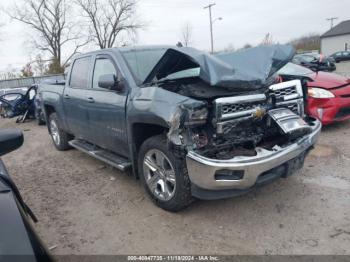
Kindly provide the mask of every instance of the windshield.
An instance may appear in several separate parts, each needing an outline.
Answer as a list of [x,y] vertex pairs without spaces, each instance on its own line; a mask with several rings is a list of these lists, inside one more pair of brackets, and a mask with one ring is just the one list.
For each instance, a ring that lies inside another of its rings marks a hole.
[[178,79],[189,78],[198,77],[200,74],[200,67],[196,67],[198,68],[193,68],[181,71],[171,74],[166,77],[162,79],[160,79],[160,81],[167,80],[173,80]]
[[302,66],[291,63],[286,64],[283,68],[278,71],[278,74],[283,75],[307,75],[315,73],[309,69]]
[[160,49],[149,49],[135,50],[121,51],[122,54],[131,72],[132,73],[137,84],[140,85],[144,82],[146,78],[150,73],[151,71],[156,65],[164,54],[166,50],[164,47]]

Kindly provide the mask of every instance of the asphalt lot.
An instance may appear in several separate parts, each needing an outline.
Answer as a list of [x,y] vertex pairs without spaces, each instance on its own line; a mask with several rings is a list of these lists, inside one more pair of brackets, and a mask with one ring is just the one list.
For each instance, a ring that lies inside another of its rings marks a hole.
[[[324,128],[317,146],[307,158],[304,169],[296,175],[286,179],[282,179],[248,194],[237,198],[217,201],[197,201],[189,209],[175,214],[166,212],[153,205],[144,192],[139,182],[132,177],[118,171],[76,150],[61,152],[56,151],[45,127],[37,126],[35,122],[16,125],[13,119],[0,119],[0,128],[18,127],[24,131],[25,141],[23,148],[2,158],[24,197],[39,219],[39,223],[35,226],[39,234],[48,247],[54,247],[51,252],[55,254],[292,254],[350,254],[350,121]],[[340,64],[343,71],[350,72],[350,64]]]

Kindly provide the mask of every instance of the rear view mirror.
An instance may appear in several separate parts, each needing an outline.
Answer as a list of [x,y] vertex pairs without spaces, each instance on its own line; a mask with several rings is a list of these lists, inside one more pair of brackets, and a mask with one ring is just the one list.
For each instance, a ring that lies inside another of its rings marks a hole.
[[98,81],[98,86],[105,89],[112,90],[121,91],[119,86],[119,82],[117,79],[116,75],[112,74],[107,74],[105,75],[101,75]]
[[0,130],[0,156],[4,155],[21,147],[23,143],[23,135],[21,130],[17,129],[3,129],[5,130]]

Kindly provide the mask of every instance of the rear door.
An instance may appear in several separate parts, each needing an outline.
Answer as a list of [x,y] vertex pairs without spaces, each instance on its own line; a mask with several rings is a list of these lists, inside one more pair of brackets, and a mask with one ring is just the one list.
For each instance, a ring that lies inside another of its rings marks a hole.
[[127,93],[128,90],[125,88],[121,91],[116,91],[100,88],[98,85],[98,81],[101,75],[114,74],[120,80],[120,74],[117,66],[112,57],[107,54],[103,55],[99,55],[94,58],[94,64],[92,76],[92,88],[88,90],[86,94],[89,110],[88,109],[89,127],[92,136],[88,139],[101,147],[112,151],[124,156],[128,156],[128,148],[126,130],[125,113]]
[[337,52],[336,54],[335,52],[334,58],[337,62],[342,61],[342,52]]
[[350,60],[350,52],[346,51],[344,52],[343,53],[343,61],[347,61]]
[[74,61],[69,78],[69,82],[67,83],[63,93],[64,109],[66,119],[69,131],[77,138],[82,139],[86,139],[89,137],[88,114],[88,110],[86,106],[86,90],[91,87],[91,74],[92,56],[86,56],[78,58]]

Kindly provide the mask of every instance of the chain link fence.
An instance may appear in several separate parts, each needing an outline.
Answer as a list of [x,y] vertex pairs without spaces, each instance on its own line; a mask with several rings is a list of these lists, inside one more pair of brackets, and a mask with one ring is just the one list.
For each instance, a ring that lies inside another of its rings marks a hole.
[[46,81],[61,81],[65,79],[65,75],[63,74],[59,74],[55,75],[51,75],[38,77],[18,78],[16,79],[2,80],[0,82],[0,91],[3,90],[20,88],[29,87],[34,84],[39,84]]

